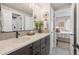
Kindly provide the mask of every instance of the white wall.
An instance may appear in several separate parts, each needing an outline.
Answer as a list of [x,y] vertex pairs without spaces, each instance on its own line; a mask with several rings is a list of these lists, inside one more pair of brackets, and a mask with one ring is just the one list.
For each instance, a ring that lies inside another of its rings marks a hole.
[[12,16],[11,11],[8,11],[4,9],[5,10],[2,9],[1,13],[2,15],[2,19],[1,17],[2,21],[1,19],[2,27],[2,31],[7,31],[5,32],[9,31],[12,31]]
[[[49,27],[50,22],[49,24],[50,20],[50,4],[48,3],[44,5],[43,3],[39,3],[39,8],[35,8],[33,11],[33,16],[36,16],[37,18],[33,20],[43,20],[44,22],[44,28],[46,27],[45,18],[44,16],[47,12],[48,14],[47,20],[49,21],[47,21],[48,25],[48,30],[50,30]],[[38,5],[38,4],[37,3],[37,5]]]
[[33,21],[32,17],[28,16],[25,16],[25,30],[33,30]]
[[65,19],[64,25],[64,29],[68,31],[71,31],[71,23],[70,25],[71,21],[70,17],[69,17]]
[[66,16],[70,16],[71,15],[71,11],[70,8],[64,8],[66,9],[62,9],[55,11],[55,16],[58,17]]
[[2,27],[1,22],[1,4],[0,7],[0,32],[1,30],[1,25]]
[[[65,9],[61,9],[57,11],[55,11],[55,15],[56,19],[58,17],[70,17],[66,23],[65,21],[65,28],[69,30],[69,31],[73,33],[73,29],[71,29],[73,26],[72,22],[73,24],[71,17],[72,16],[72,12],[71,8],[67,8]],[[65,19],[66,18],[62,19],[65,20]]]
[[45,13],[48,12],[49,12],[50,6],[49,5],[51,4],[48,3],[44,5],[44,3],[39,3],[35,5],[39,7],[35,8],[34,8],[33,12],[33,16],[36,15],[37,16],[37,20],[43,18]]

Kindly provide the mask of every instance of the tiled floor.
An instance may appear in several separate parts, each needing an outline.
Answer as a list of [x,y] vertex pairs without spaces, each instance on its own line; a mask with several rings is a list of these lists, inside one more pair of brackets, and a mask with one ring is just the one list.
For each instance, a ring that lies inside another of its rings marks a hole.
[[61,38],[61,37],[57,39],[57,45],[56,46],[60,48],[69,49],[70,45],[70,41],[69,38]]
[[56,47],[57,48],[53,48],[53,52],[52,55],[70,55],[69,50]]

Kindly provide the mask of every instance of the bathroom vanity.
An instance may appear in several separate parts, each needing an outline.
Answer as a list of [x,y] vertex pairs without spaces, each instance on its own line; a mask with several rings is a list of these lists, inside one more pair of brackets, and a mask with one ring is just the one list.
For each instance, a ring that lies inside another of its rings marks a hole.
[[48,42],[50,42],[49,38],[50,40],[49,36],[45,36],[47,37],[41,38],[41,39],[34,42],[19,49],[13,52],[9,53],[9,55],[45,55],[49,54],[50,48],[50,43]]
[[[19,38],[9,39],[8,40],[0,41],[0,54],[4,54],[4,55],[46,55],[49,54],[50,51],[50,35],[48,33],[42,33],[40,34],[39,33],[35,35],[31,36],[26,35],[26,36],[20,37]],[[8,43],[7,42],[8,42]],[[5,43],[5,44],[4,43]],[[3,45],[4,44],[4,45]]]

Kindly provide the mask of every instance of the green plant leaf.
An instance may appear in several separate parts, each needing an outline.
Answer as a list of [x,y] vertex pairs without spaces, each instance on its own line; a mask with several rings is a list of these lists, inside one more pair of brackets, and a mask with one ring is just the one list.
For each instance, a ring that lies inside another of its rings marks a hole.
[[38,20],[40,21],[35,21],[35,25],[36,29],[42,29],[44,24],[42,20]]

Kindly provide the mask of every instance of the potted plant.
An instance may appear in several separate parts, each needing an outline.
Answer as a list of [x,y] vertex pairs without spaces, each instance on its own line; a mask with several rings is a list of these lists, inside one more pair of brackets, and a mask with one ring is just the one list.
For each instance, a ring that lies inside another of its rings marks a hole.
[[33,22],[35,23],[35,29],[38,30],[38,25],[39,27],[38,21]]
[[40,21],[35,21],[35,22],[36,31],[37,29],[40,34],[42,31],[43,25],[44,25],[42,20],[38,20]]
[[42,20],[39,20],[38,23],[38,32],[41,33],[42,31],[43,25],[44,25]]

